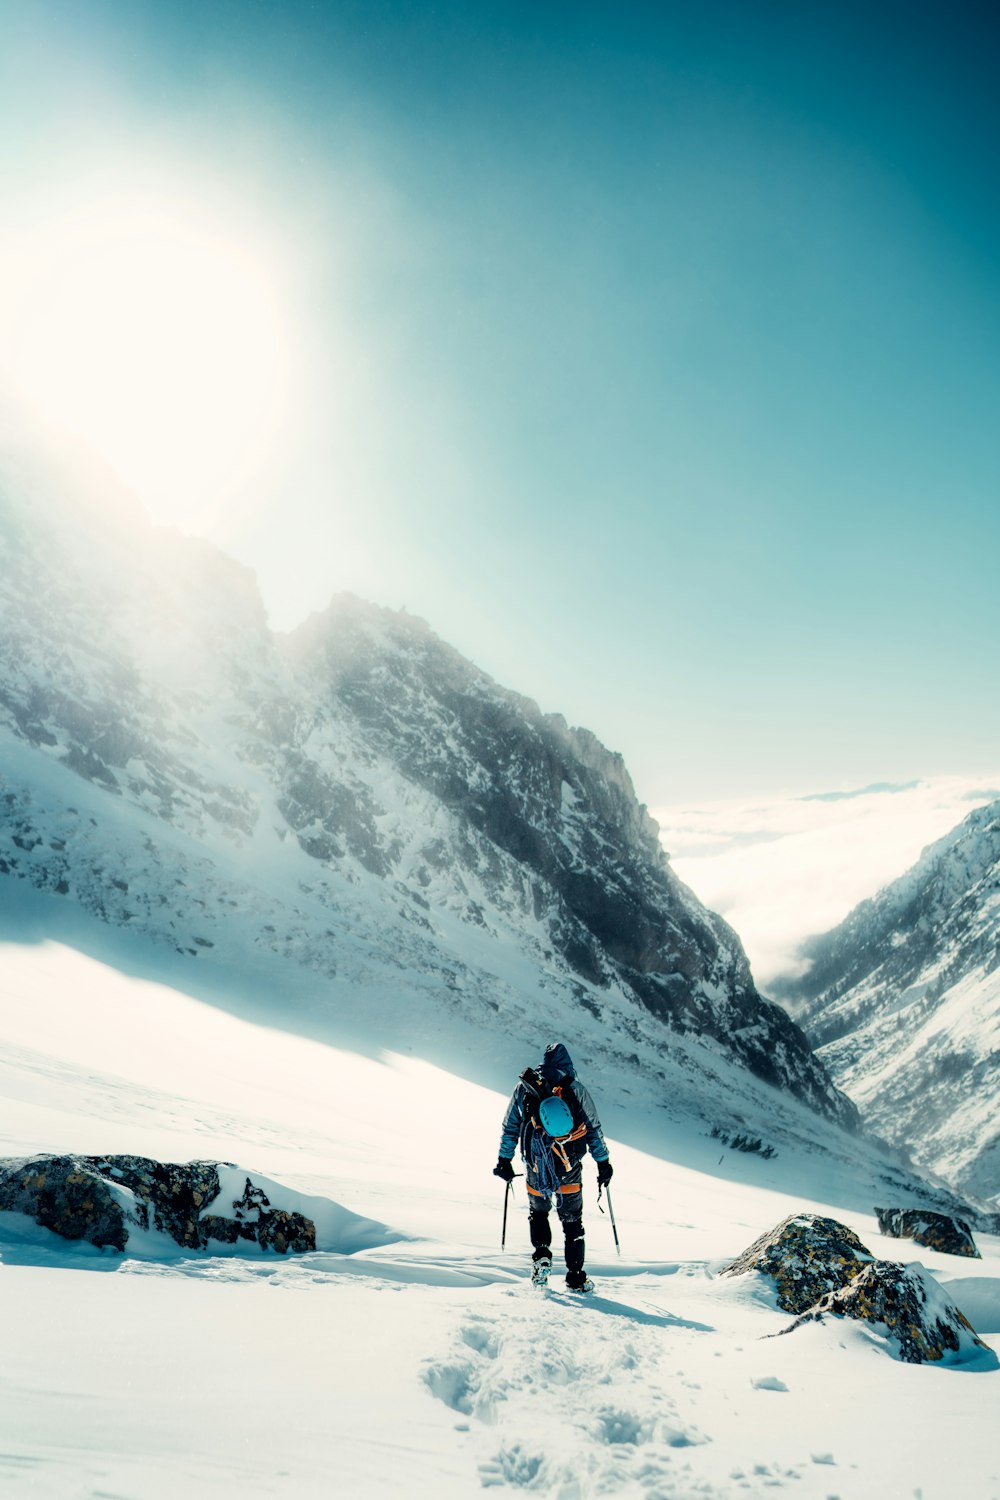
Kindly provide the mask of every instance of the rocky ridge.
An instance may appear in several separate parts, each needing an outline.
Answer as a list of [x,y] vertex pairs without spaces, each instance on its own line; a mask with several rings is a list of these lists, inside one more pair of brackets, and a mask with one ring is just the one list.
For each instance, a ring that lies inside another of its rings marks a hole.
[[415,1027],[436,1009],[481,1027],[493,1013],[500,1027],[527,992],[542,993],[555,1020],[586,1012],[642,1067],[679,1036],[796,1097],[836,1122],[854,1127],[855,1109],[831,1084],[796,1024],[758,993],[737,935],[675,878],[621,760],[592,736],[498,685],[415,618],[342,597],[287,639],[270,632],[252,575],[209,546],[151,526],[123,500],[111,519],[100,495],[79,495],[64,474],[24,457],[7,460],[0,479],[0,877],[63,897],[108,924],[126,927],[202,962],[282,961],[329,982],[346,1014],[388,984],[413,986]]
[[811,963],[804,977],[771,987],[792,1008],[838,1082],[860,1106],[867,1125],[967,1192],[995,1204],[1000,1202],[1000,1133],[996,1113],[1000,1094],[1000,801],[974,810],[956,829],[926,849],[915,866],[869,901],[861,903],[835,930],[809,940],[802,953]]

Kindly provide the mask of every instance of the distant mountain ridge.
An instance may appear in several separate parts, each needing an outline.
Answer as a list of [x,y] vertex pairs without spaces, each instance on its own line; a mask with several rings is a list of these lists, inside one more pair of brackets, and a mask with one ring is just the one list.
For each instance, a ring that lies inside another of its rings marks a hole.
[[504,689],[437,637],[423,621],[343,596],[286,638],[271,634],[252,574],[208,545],[150,525],[121,501],[113,518],[60,474],[30,459],[7,462],[0,480],[0,795],[0,875],[64,897],[103,920],[149,936],[187,956],[232,963],[279,959],[326,979],[344,1011],[371,1003],[389,983],[413,987],[416,1030],[437,1010],[476,1025],[502,1025],[541,993],[551,1017],[590,1017],[647,1066],[675,1039],[686,1036],[851,1129],[857,1114],[816,1062],[799,1027],[757,992],[739,939],[674,876],[622,762],[590,733]]
[[910,1147],[919,1161],[950,1179],[960,1190],[1000,1201],[1000,800],[974,810],[960,825],[925,850],[916,865],[872,899],[861,903],[836,929],[807,941],[801,953],[811,964],[804,976],[771,987],[790,1005],[839,1083],[861,1107],[865,1122],[893,1143]]

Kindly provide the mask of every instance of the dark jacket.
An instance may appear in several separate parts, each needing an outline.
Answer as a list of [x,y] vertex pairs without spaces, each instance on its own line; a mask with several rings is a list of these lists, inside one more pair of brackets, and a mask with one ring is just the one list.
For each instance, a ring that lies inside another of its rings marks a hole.
[[541,1066],[536,1070],[526,1069],[512,1095],[503,1122],[499,1154],[500,1158],[512,1159],[518,1145],[526,1162],[531,1160],[531,1138],[535,1128],[535,1105],[543,1094],[558,1086],[574,1115],[574,1125],[580,1127],[580,1134],[564,1144],[571,1166],[579,1165],[588,1149],[597,1162],[608,1160],[609,1153],[594,1103],[587,1089],[576,1079],[574,1066],[567,1050],[561,1042],[548,1046]]

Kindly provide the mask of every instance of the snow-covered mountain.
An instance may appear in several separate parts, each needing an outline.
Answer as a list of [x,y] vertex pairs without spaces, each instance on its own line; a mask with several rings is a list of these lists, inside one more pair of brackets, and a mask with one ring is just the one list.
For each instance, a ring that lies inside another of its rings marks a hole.
[[804,977],[775,988],[788,1001],[838,1082],[860,1106],[866,1122],[886,1139],[911,1148],[915,1156],[969,1193],[1000,1202],[1000,801],[974,810],[956,829],[926,849],[908,873],[854,910],[839,927],[806,943],[802,954],[812,962]]
[[0,874],[9,893],[17,881],[180,954],[196,987],[253,964],[315,1028],[368,1035],[381,1010],[397,1026],[400,994],[407,996],[407,1044],[443,1058],[461,1036],[505,1069],[526,1037],[565,1029],[655,1095],[715,1096],[713,1120],[735,1128],[746,1121],[718,1069],[737,1063],[760,1118],[771,1120],[778,1105],[761,1080],[848,1128],[856,1117],[783,1010],[759,996],[737,936],[674,876],[622,762],[594,737],[496,684],[417,619],[342,597],[287,638],[270,632],[253,575],[207,544],[155,527],[101,476],[86,486],[50,461],[6,455],[0,484],[0,768],[4,813],[0,842]]
[[[790,1213],[834,1214],[882,1259],[899,1252],[878,1234],[875,1205],[955,1208],[955,1199],[849,1128],[855,1119],[788,1017],[757,994],[737,937],[673,876],[618,756],[491,681],[412,618],[342,599],[287,640],[270,634],[251,576],[210,548],[74,497],[61,478],[26,461],[5,473],[0,496],[0,1156],[137,1154],[159,1162],[236,1162],[291,1202],[323,1203],[326,1224],[365,1223],[360,1244],[317,1228],[317,1250],[290,1259],[241,1240],[213,1256],[139,1233],[124,1257],[61,1238],[10,1208],[0,1214],[0,1302],[7,1366],[0,1420],[0,1491],[30,1482],[37,1493],[260,1494],[463,1497],[486,1486],[554,1496],[827,1495],[833,1466],[844,1500],[893,1491],[986,1494],[997,1474],[988,1432],[998,1317],[998,1246],[987,1236],[981,1262],[921,1250],[921,1263],[982,1336],[954,1402],[946,1364],[916,1385],[885,1339],[841,1318],[791,1332],[767,1285],[715,1273]],[[587,1265],[598,1291],[584,1304],[530,1287],[524,1185],[515,1183],[505,1253],[498,1246],[504,1189],[489,1173],[514,1073],[561,1033],[595,1093],[614,1158],[620,1258],[586,1170]],[[906,1420],[912,1430],[904,1451],[884,1438]],[[213,1356],[191,1361],[188,1326]]]

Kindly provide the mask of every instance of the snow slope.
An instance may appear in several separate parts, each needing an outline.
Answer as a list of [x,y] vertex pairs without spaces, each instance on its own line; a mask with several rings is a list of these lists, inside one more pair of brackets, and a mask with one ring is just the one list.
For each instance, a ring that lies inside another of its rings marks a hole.
[[[876,1255],[917,1259],[915,1246],[879,1239],[874,1227],[870,1165],[820,1151],[762,1159],[726,1151],[690,1121],[658,1118],[654,1153],[625,1146],[615,1127],[625,1117],[598,1074],[587,1076],[609,1128],[622,1258],[587,1188],[588,1264],[599,1285],[590,1302],[534,1293],[527,1283],[523,1203],[516,1201],[506,1255],[498,1250],[502,1188],[490,1175],[505,1097],[411,1056],[339,1049],[232,1015],[159,983],[114,968],[59,944],[0,945],[0,1155],[63,1150],[228,1159],[386,1225],[406,1239],[349,1254],[120,1257],[64,1242],[7,1214],[0,1223],[0,1322],[5,1330],[0,1409],[0,1493],[54,1500],[166,1500],[237,1495],[465,1500],[485,1488],[577,1500],[610,1494],[636,1500],[774,1495],[865,1500],[873,1495],[1000,1498],[1000,1461],[993,1435],[999,1375],[990,1356],[962,1369],[903,1366],[868,1332],[829,1324],[770,1339],[787,1323],[759,1283],[716,1278],[716,1269],[788,1212],[811,1207],[852,1225]],[[983,1237],[981,1262],[919,1254],[995,1350],[1000,1347],[1000,1242]]]
[[1000,1094],[1000,801],[975,810],[945,837],[932,844],[909,871],[852,912],[838,928],[809,942],[802,951],[812,961],[806,975],[782,988],[835,1077],[860,1106],[869,1126],[891,1141],[908,1146],[917,1160],[950,1179],[958,1189],[1000,1206],[1000,1130],[996,1114]]

